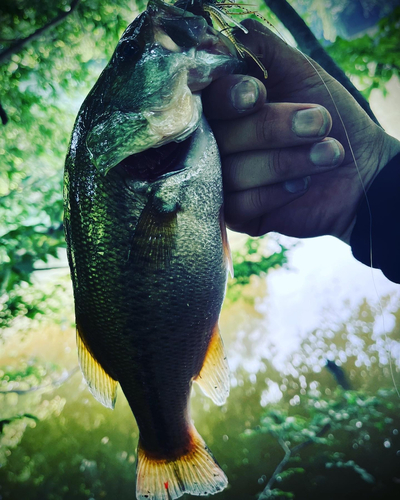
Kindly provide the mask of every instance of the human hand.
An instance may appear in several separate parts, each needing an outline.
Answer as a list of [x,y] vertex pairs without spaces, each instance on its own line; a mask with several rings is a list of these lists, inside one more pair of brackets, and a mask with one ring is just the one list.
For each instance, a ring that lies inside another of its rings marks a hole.
[[[249,35],[239,34],[238,39],[255,54],[260,55],[260,59],[268,71],[269,77],[265,80],[259,67],[250,59],[248,76],[230,75],[213,82],[203,93],[204,110],[213,129],[221,154],[225,195],[225,215],[228,226],[232,229],[255,236],[274,231],[291,236],[308,237],[330,234],[348,242],[354,225],[359,204],[376,175],[400,149],[400,142],[391,137],[372,121],[345,89],[314,62],[310,63],[300,52],[288,45],[257,21],[247,20],[243,24],[249,29]],[[349,140],[354,153],[354,159],[350,149]]]

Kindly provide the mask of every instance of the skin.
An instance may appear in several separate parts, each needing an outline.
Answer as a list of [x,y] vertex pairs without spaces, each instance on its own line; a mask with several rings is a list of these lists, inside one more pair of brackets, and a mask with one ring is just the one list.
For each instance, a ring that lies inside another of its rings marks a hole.
[[[249,59],[247,75],[230,75],[213,82],[203,93],[204,111],[210,122],[221,152],[225,195],[225,215],[228,226],[234,230],[256,236],[272,231],[295,237],[312,237],[322,235],[332,235],[348,243],[354,226],[358,207],[377,174],[400,150],[400,143],[372,121],[343,87],[314,62],[320,76],[300,52],[292,48],[257,21],[247,20],[243,24],[250,30],[248,35],[240,33],[237,38],[255,54],[261,55],[260,59],[268,71],[269,77],[265,80],[260,69]],[[331,98],[320,77],[328,86],[345,125],[356,160],[355,164],[342,124]]]

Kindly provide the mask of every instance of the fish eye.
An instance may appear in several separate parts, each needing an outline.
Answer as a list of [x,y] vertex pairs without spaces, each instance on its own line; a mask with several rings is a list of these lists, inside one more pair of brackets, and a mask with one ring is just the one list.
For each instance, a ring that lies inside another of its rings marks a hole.
[[139,54],[140,50],[139,46],[134,42],[130,40],[123,42],[119,48],[118,49],[118,56],[123,59],[127,59],[129,60],[136,59]]

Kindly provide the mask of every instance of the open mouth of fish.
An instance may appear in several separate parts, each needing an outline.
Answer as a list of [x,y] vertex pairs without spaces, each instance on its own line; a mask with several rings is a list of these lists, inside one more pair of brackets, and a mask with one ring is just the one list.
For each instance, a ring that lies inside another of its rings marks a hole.
[[[149,3],[149,19],[143,18],[143,23],[147,22],[141,47],[137,44],[132,46],[133,56],[124,60],[126,45],[130,43],[130,33],[122,37],[114,55],[115,67],[134,64],[129,72],[124,71],[119,88],[132,89],[129,99],[124,98],[124,106],[110,108],[108,112],[96,118],[87,137],[87,147],[92,161],[98,170],[105,175],[114,167],[121,166],[129,174],[135,160],[136,179],[150,180],[179,169],[179,158],[186,150],[190,143],[189,139],[199,126],[202,118],[201,91],[219,77],[241,69],[242,65],[230,40],[218,32],[203,18],[170,6],[166,7],[154,0],[154,13]],[[114,90],[110,86],[110,95]],[[115,96],[111,97],[116,102]]]
[[[127,156],[117,166],[128,176],[140,181],[146,181],[151,182],[165,175],[173,173],[183,169],[183,161],[191,147],[194,134],[201,121],[201,113],[198,113],[197,121],[193,123],[182,123],[182,132],[175,134],[179,137],[166,137],[159,142],[163,145],[156,144],[152,147],[141,152]],[[226,69],[220,66],[216,66],[205,76],[201,68],[195,66],[187,71],[187,85],[198,107],[201,107],[200,102],[201,91],[213,81],[226,74]],[[209,37],[203,41],[197,49],[193,51],[193,59],[202,59],[204,55],[208,56],[225,57],[232,57],[227,47],[223,43],[216,44],[214,38]],[[151,110],[159,114],[174,113],[174,104]],[[182,140],[180,137],[191,134]]]
[[127,177],[139,181],[143,181],[152,182],[166,175],[182,170],[184,167],[184,160],[189,150],[194,139],[193,134],[189,137],[180,143],[173,141],[157,148],[152,148],[137,154],[131,155],[122,160],[117,167],[122,170]]

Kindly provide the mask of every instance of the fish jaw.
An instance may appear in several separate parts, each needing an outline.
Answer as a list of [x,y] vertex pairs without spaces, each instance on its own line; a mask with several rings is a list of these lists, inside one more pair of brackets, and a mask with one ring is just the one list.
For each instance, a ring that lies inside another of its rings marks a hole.
[[85,104],[83,112],[88,116],[86,146],[91,160],[101,174],[105,175],[126,157],[152,148],[159,147],[172,141],[181,142],[190,136],[198,126],[203,111],[199,92],[221,75],[239,71],[241,65],[229,40],[211,27],[204,18],[157,0],[151,0],[145,12],[131,24],[123,35],[111,59]]

